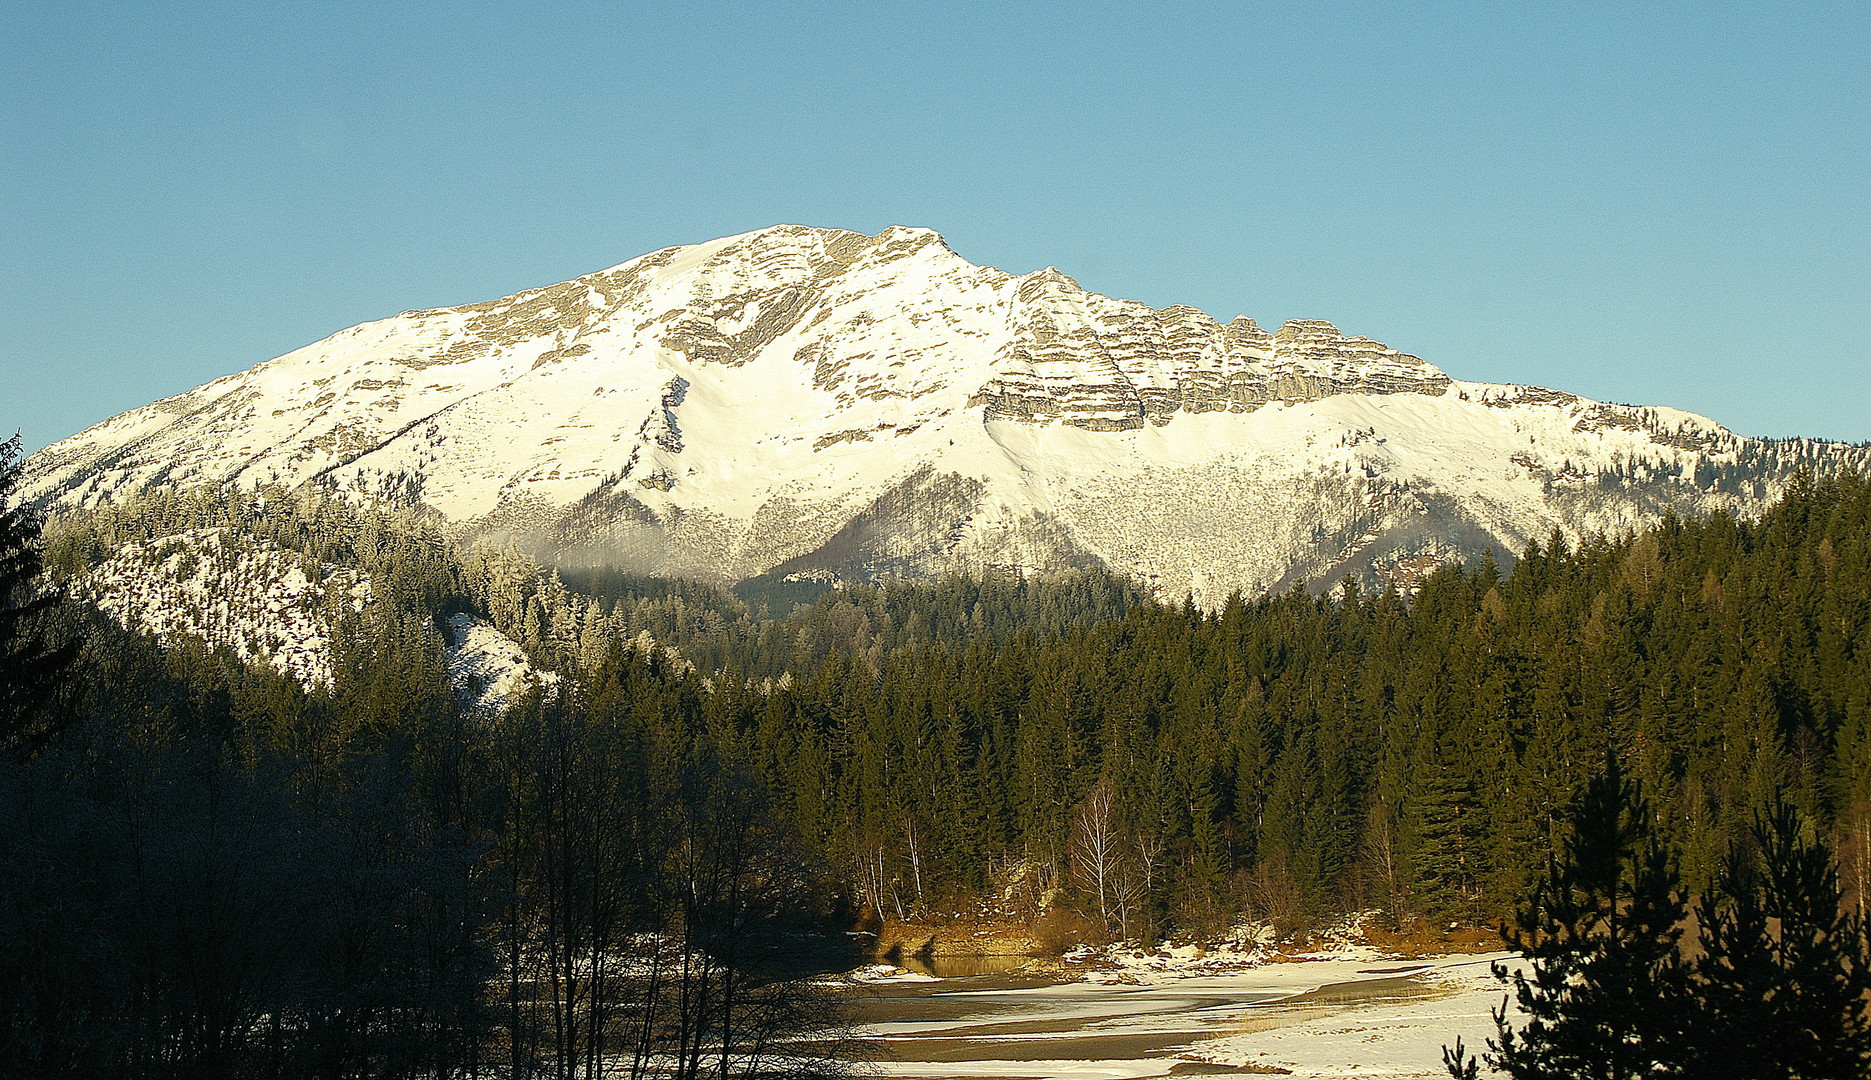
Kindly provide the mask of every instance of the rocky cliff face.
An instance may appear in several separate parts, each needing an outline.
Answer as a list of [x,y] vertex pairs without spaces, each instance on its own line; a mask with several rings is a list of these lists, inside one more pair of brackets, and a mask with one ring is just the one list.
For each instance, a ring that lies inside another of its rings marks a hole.
[[1018,280],[1007,339],[996,353],[992,378],[969,402],[987,407],[984,416],[1042,423],[1056,421],[1089,430],[1115,431],[1167,424],[1179,412],[1248,412],[1272,402],[1306,402],[1337,393],[1444,393],[1452,380],[1431,365],[1366,338],[1346,338],[1330,322],[1294,320],[1271,335],[1243,316],[1224,327],[1197,309],[1178,305],[1158,311],[1142,304],[1086,293],[1074,282],[1051,268]]
[[470,533],[512,533],[562,558],[719,579],[789,572],[854,577],[1000,568],[1029,571],[1099,562],[1204,601],[1350,574],[1376,584],[1487,546],[1504,555],[1555,529],[1570,535],[1635,527],[1666,511],[1746,510],[1773,496],[1796,465],[1866,468],[1863,448],[1744,440],[1690,413],[1596,403],[1557,391],[1456,381],[1428,363],[1319,321],[1291,321],[1270,333],[1244,317],[1223,325],[1191,307],[1151,308],[1090,293],[1054,269],[1018,277],[965,262],[928,229],[891,228],[876,236],[783,225],[708,243],[665,249],[586,277],[484,303],[412,313],[355,327],[257,367],[111,419],[33,456],[25,491],[45,503],[76,507],[166,485],[319,486],[342,496],[429,506]]

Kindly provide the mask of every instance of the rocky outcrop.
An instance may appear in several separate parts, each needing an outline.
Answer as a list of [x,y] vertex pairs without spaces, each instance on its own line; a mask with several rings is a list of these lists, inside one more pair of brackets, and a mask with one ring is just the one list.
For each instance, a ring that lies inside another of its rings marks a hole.
[[1011,337],[995,361],[995,376],[970,401],[986,408],[986,417],[1036,423],[1060,422],[1091,430],[1112,431],[1167,424],[1177,412],[1251,411],[1269,403],[1314,401],[1332,394],[1445,394],[1453,382],[1434,366],[1368,338],[1343,336],[1329,321],[1292,320],[1270,335],[1249,318],[1239,316],[1225,327],[1195,308],[1177,305],[1162,310],[1085,293],[1072,280],[1050,269],[1021,279]]

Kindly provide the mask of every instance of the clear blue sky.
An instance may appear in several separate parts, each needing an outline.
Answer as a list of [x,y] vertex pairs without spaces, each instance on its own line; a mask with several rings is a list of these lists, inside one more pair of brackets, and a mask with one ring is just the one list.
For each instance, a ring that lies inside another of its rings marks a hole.
[[1260,319],[1322,318],[1423,356],[1461,378],[1546,384],[1609,400],[1674,405],[1706,413],[1744,433],[1871,438],[1871,4],[1146,5],[1053,4],[67,3],[0,0],[0,421],[35,448],[113,414],[290,350],[355,323],[414,308],[472,302],[580,275],[656,248],[787,222],[875,231],[894,223],[935,227],[964,258],[1019,273],[1054,264],[1101,293]]

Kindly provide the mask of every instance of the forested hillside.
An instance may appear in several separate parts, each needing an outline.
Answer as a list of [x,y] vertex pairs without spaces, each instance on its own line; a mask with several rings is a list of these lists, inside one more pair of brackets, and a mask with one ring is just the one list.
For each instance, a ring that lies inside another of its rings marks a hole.
[[[209,528],[368,573],[375,602],[334,620],[330,685],[307,685],[187,641],[159,647],[80,603],[33,615],[57,638],[80,641],[58,740],[10,765],[0,843],[12,920],[0,950],[39,1049],[95,1045],[98,1025],[116,1032],[111,1069],[132,1072],[157,1060],[326,1061],[308,1074],[461,1068],[489,1059],[566,1062],[603,1053],[704,1055],[760,1016],[777,1040],[820,1023],[808,975],[852,959],[830,944],[863,919],[916,917],[991,895],[1009,918],[1073,909],[1097,932],[1142,936],[1219,931],[1244,917],[1295,930],[1347,910],[1377,909],[1394,924],[1499,918],[1541,873],[1573,794],[1613,746],[1652,795],[1659,832],[1682,848],[1692,889],[1775,790],[1835,833],[1857,901],[1871,894],[1871,484],[1848,476],[1801,483],[1761,521],[1682,521],[1572,550],[1556,539],[1523,552],[1507,573],[1490,561],[1434,572],[1414,597],[1302,590],[1204,612],[1091,571],[1048,580],[999,578],[828,590],[791,607],[785,582],[737,595],[697,584],[542,570],[515,548],[458,549],[433,522],[301,496],[177,493],[50,523],[45,549],[49,580],[75,583],[126,546]],[[571,688],[488,715],[465,710],[443,674],[446,617],[464,611],[488,619]],[[698,986],[746,1013],[685,1013]],[[40,971],[32,957],[78,958]]]
[[[738,678],[721,679],[702,705],[748,734],[805,833],[854,872],[869,902],[907,909],[946,889],[976,891],[1015,865],[1081,893],[1102,872],[1148,928],[1212,926],[1241,914],[1292,922],[1347,908],[1378,906],[1400,920],[1427,914],[1483,919],[1501,915],[1543,865],[1558,811],[1613,744],[1656,797],[1660,830],[1686,852],[1690,885],[1706,881],[1727,841],[1774,790],[1837,830],[1862,896],[1871,812],[1871,490],[1857,477],[1802,485],[1760,523],[1671,521],[1650,533],[1569,550],[1558,541],[1528,550],[1505,576],[1491,562],[1437,572],[1408,605],[1395,595],[1316,598],[1299,591],[1206,614],[1187,606],[1132,602],[1127,615],[1057,632],[972,633],[973,611],[990,606],[994,590],[872,590],[829,597],[785,622],[802,642],[833,627],[840,646],[772,691],[742,692]],[[1087,836],[1117,837],[1096,860],[1083,856]]]
[[1505,575],[1491,562],[1437,571],[1412,600],[1336,588],[1324,599],[1300,591],[1211,611],[1152,601],[1122,581],[1092,571],[1043,581],[1000,578],[818,590],[813,602],[790,607],[778,585],[745,600],[710,586],[589,571],[546,573],[513,548],[459,551],[423,521],[304,498],[182,494],[60,521],[48,549],[54,571],[68,575],[128,542],[220,525],[369,573],[387,604],[349,627],[348,678],[318,705],[341,714],[398,712],[403,702],[368,700],[372,684],[401,699],[412,678],[383,670],[405,653],[438,648],[437,619],[453,610],[482,613],[544,665],[581,680],[596,701],[607,656],[659,656],[651,676],[667,718],[741,737],[801,829],[871,905],[893,915],[1024,872],[1040,894],[1070,877],[1073,820],[1101,778],[1111,779],[1110,814],[1123,840],[1110,860],[1151,928],[1251,915],[1301,918],[1364,905],[1408,915],[1493,917],[1521,890],[1550,840],[1552,814],[1611,743],[1657,796],[1662,829],[1687,852],[1692,883],[1712,872],[1714,854],[1767,791],[1788,790],[1803,809],[1837,825],[1852,852],[1871,823],[1871,680],[1863,652],[1871,619],[1871,501],[1860,478],[1805,482],[1758,523],[1718,516],[1569,550],[1558,538],[1524,552]]

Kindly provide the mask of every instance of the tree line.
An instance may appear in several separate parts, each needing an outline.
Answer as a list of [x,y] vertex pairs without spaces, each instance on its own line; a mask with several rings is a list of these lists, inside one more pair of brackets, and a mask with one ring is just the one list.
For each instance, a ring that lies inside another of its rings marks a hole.
[[1033,897],[1106,885],[1099,913],[1118,933],[1213,925],[1243,914],[1295,927],[1347,908],[1379,907],[1395,920],[1499,917],[1527,889],[1563,808],[1607,743],[1621,747],[1657,798],[1660,828],[1681,849],[1692,886],[1710,881],[1725,845],[1769,794],[1780,791],[1836,835],[1854,898],[1865,894],[1871,826],[1871,721],[1867,721],[1865,482],[1850,476],[1801,483],[1761,521],[1670,521],[1644,534],[1569,547],[1557,536],[1524,552],[1507,573],[1490,561],[1438,571],[1415,597],[1301,590],[1209,611],[1155,600],[1095,571],[1047,581],[991,579],[853,586],[782,611],[704,585],[541,568],[516,548],[458,548],[421,523],[299,496],[247,499],[222,493],[159,493],[156,507],[113,508],[54,531],[52,561],[81,562],[73,536],[146,535],[211,520],[293,518],[313,524],[242,525],[288,545],[315,537],[320,559],[361,562],[412,625],[453,610],[476,610],[525,645],[537,663],[586,681],[617,641],[675,648],[687,668],[661,677],[697,681],[710,728],[743,732],[785,813],[840,875],[847,900],[899,917],[1018,878]]
[[1220,611],[1139,600],[1116,617],[1000,638],[968,630],[969,585],[851,588],[780,620],[796,641],[828,633],[835,646],[776,686],[719,668],[705,706],[754,738],[765,771],[801,830],[847,869],[848,885],[866,905],[893,917],[1029,879],[1035,900],[1059,886],[1126,935],[1215,928],[1243,915],[1296,928],[1338,912],[1376,907],[1394,922],[1499,919],[1528,891],[1563,829],[1564,809],[1612,745],[1653,794],[1659,833],[1681,853],[1685,881],[1697,892],[1714,879],[1729,842],[1781,794],[1840,847],[1853,903],[1865,902],[1871,829],[1871,549],[1871,488],[1859,477],[1802,482],[1762,520],[1668,521],[1642,534],[1570,546],[1557,536],[1527,549],[1506,573],[1491,560],[1436,571],[1413,599],[1346,589],[1232,600]]

